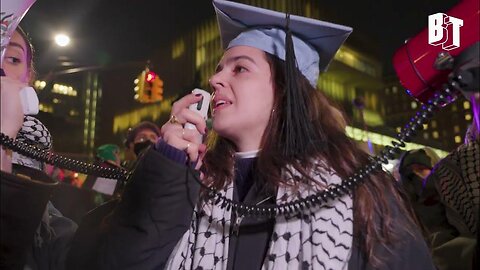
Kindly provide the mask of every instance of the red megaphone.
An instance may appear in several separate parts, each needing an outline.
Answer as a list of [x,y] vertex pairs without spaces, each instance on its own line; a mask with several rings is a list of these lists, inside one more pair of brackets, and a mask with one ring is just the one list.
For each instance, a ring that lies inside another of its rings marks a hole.
[[453,63],[449,63],[465,50],[480,40],[479,19],[479,0],[463,0],[451,9],[445,14],[440,13],[429,15],[429,26],[413,37],[405,42],[406,43],[395,52],[393,59],[393,65],[402,85],[410,95],[422,102],[426,102],[430,97],[448,81],[448,76],[452,71]]

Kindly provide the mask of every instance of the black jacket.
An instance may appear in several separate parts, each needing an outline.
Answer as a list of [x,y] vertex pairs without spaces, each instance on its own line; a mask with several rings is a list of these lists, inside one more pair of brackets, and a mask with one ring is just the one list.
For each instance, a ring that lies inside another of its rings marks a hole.
[[43,172],[36,169],[14,164],[13,168],[14,174],[10,174],[2,172],[1,177],[1,269],[58,270],[65,269],[65,262],[71,240],[77,228],[76,223],[62,215],[49,200],[54,192],[58,190],[58,182],[54,181]]
[[[92,258],[96,262],[98,269],[163,269],[173,249],[182,236],[189,228],[195,203],[198,199],[199,185],[193,177],[198,177],[194,171],[167,158],[151,148],[140,160],[135,171],[133,178],[126,187],[123,199],[109,218],[96,250]],[[242,221],[238,236],[231,237],[228,269],[260,269],[274,225],[274,219],[260,219],[250,218]],[[379,269],[434,269],[428,250],[419,232],[414,238],[406,233],[402,236],[402,241],[390,247],[391,251],[377,246],[375,253],[385,260],[385,265]],[[354,236],[354,241],[351,258],[349,262],[349,269],[373,269],[355,243],[359,236]],[[245,199],[245,203],[254,203],[263,199],[267,194],[250,190]],[[399,230],[403,230],[402,226],[403,218],[398,216]],[[74,266],[80,264],[73,262]]]
[[26,174],[30,177],[19,176],[1,171],[0,183],[1,197],[0,210],[0,269],[23,269],[27,259],[28,250],[33,246],[34,239],[34,235],[40,223],[48,201],[57,183],[53,181],[43,173],[32,169],[30,173]]

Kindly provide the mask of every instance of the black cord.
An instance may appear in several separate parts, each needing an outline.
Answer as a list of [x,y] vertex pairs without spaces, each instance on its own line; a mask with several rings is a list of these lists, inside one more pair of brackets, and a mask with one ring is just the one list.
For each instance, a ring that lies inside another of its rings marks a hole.
[[27,156],[36,160],[43,162],[62,168],[86,174],[113,179],[117,179],[121,181],[127,180],[132,173],[122,168],[108,168],[71,159],[51,152],[18,140],[14,140],[3,133],[0,133],[0,145],[4,146],[9,149],[22,155]]
[[400,152],[400,148],[405,146],[405,142],[409,142],[430,118],[437,109],[446,105],[454,101],[457,97],[457,93],[445,86],[441,92],[438,92],[424,105],[421,108],[397,136],[398,141],[392,141],[392,146],[386,146],[377,156],[370,159],[370,162],[347,179],[342,181],[341,184],[331,184],[325,189],[313,195],[290,202],[278,205],[261,205],[261,206],[246,204],[234,201],[224,196],[213,188],[206,185],[202,182],[195,178],[206,191],[207,197],[217,205],[221,204],[220,207],[230,209],[239,215],[248,216],[265,216],[272,218],[281,215],[293,215],[307,208],[319,206],[326,202],[340,197],[347,194],[351,194],[357,185],[363,182],[368,175],[382,168],[382,164],[388,164],[388,160],[396,157]]
[[[306,208],[319,206],[328,201],[352,193],[356,186],[363,182],[368,175],[376,171],[381,170],[383,164],[387,164],[389,159],[395,158],[400,152],[400,148],[405,146],[405,142],[409,142],[430,118],[437,109],[446,105],[456,100],[458,87],[454,82],[446,86],[424,105],[421,108],[397,136],[398,141],[392,141],[392,146],[386,146],[377,156],[370,158],[370,162],[360,169],[346,180],[342,180],[341,184],[331,184],[325,189],[316,194],[290,202],[278,205],[254,205],[246,204],[234,201],[226,197],[213,188],[206,185],[195,177],[202,187],[207,190],[207,199],[212,201],[217,205],[221,203],[220,207],[236,212],[240,215],[247,216],[263,216],[274,217],[280,215],[291,215],[302,211]],[[18,153],[55,166],[87,174],[120,180],[121,181],[128,180],[133,172],[118,168],[107,168],[98,166],[67,158],[25,143],[17,140],[15,141],[4,134],[0,132],[0,144]],[[450,86],[455,90],[451,91]]]

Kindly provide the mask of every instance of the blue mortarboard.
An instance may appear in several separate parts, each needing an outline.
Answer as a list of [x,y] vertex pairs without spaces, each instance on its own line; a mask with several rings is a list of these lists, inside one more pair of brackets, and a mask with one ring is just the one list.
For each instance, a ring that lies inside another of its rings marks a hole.
[[[233,2],[220,0],[213,0],[213,4],[216,12],[223,46],[226,49],[236,46],[243,45],[254,47],[274,55],[285,61],[285,35],[286,17],[284,13]],[[299,16],[291,15],[290,18],[289,27],[292,34],[294,49],[299,70],[311,83],[315,88],[318,78],[319,71],[325,71],[337,51],[352,31],[352,28],[345,26]]]

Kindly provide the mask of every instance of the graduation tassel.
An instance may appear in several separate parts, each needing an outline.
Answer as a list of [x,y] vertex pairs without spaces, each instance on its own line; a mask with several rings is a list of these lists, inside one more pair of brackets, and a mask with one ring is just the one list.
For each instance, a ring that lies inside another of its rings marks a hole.
[[306,154],[316,148],[313,143],[315,140],[315,132],[311,123],[307,107],[308,96],[299,88],[299,72],[295,55],[292,33],[290,29],[290,14],[286,14],[286,35],[285,42],[286,52],[285,60],[286,64],[285,93],[283,98],[284,114],[281,130],[282,153],[284,157],[298,159],[306,156]]

